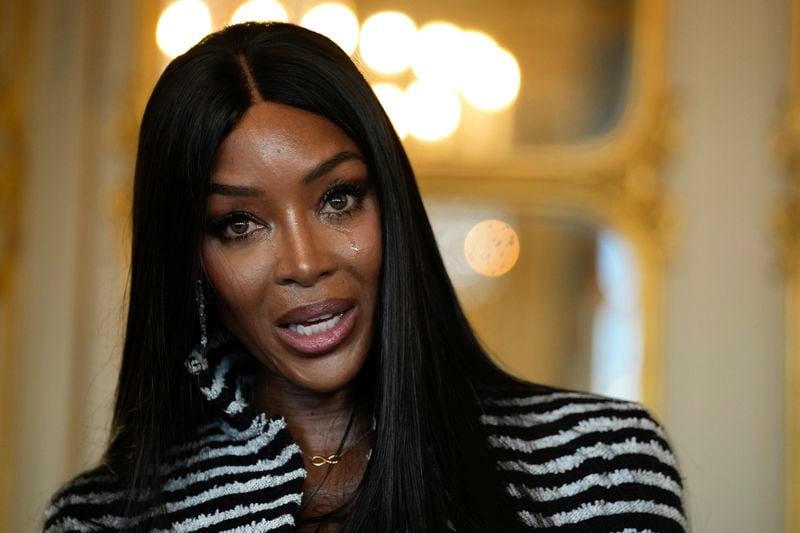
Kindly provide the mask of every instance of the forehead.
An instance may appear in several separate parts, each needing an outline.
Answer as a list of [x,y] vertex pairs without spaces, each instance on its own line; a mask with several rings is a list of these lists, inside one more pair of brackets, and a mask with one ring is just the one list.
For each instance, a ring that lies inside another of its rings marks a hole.
[[345,150],[361,154],[358,146],[337,126],[325,118],[301,109],[272,102],[260,102],[251,106],[234,129],[223,142],[217,154],[216,170],[220,171],[232,167],[250,166],[254,164],[269,165],[300,164],[307,162],[309,167],[338,152]]

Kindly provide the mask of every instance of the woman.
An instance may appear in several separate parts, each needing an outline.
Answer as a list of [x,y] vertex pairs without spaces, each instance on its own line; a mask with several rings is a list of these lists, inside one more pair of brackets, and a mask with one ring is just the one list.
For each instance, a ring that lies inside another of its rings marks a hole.
[[680,477],[662,429],[636,404],[523,383],[502,372],[487,357],[465,319],[443,265],[405,153],[377,99],[350,59],[327,38],[289,24],[244,24],[213,34],[168,66],[153,91],[142,122],[135,180],[129,316],[110,444],[101,466],[76,478],[56,495],[46,515],[46,531],[138,530],[219,531],[511,531],[541,528],[559,531],[684,531]]

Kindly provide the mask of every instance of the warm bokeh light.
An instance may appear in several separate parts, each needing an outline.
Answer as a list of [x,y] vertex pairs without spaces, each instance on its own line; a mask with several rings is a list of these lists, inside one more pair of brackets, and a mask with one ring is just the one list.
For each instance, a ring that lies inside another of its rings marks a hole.
[[349,55],[354,53],[358,44],[359,34],[359,24],[356,15],[350,8],[343,4],[335,2],[330,2],[317,5],[308,11],[302,18],[300,24],[305,27],[329,37]]
[[405,139],[408,134],[408,114],[406,93],[395,84],[387,83],[377,83],[372,87],[384,109],[389,117],[398,135],[401,139]]
[[479,110],[487,112],[494,112],[507,108],[516,100],[520,86],[520,69],[517,61],[511,53],[501,47],[489,36],[480,32],[471,31],[463,33],[461,43],[462,61],[458,63],[461,71],[457,76],[459,89],[466,101]]
[[508,224],[500,220],[490,219],[478,223],[470,230],[465,239],[464,246],[464,255],[470,266],[477,272],[488,277],[495,277],[503,275],[512,269],[518,260],[520,249],[519,239],[514,229]]
[[286,10],[282,4],[276,0],[250,0],[240,5],[234,13],[231,19],[231,24],[241,23],[250,21],[261,22],[271,21],[284,22],[288,22],[289,18]]
[[439,141],[451,136],[458,126],[461,118],[461,104],[457,93],[447,86],[424,80],[416,80],[406,89],[406,103],[409,119],[409,133],[417,139],[429,142]]
[[463,33],[457,26],[450,23],[438,21],[423,25],[418,32],[412,50],[412,58],[411,67],[416,76],[422,79],[453,87],[458,83],[458,74],[463,70],[458,63],[465,58],[460,52]]
[[392,11],[387,11],[372,15],[362,24],[359,49],[363,60],[370,68],[379,73],[386,74],[395,74],[407,69],[411,61],[411,51],[417,31],[416,25],[410,17],[400,12]]
[[212,27],[210,11],[204,2],[197,0],[179,0],[166,7],[159,18],[156,31],[156,41],[159,48],[165,55],[171,58],[178,56],[190,48],[211,31]]

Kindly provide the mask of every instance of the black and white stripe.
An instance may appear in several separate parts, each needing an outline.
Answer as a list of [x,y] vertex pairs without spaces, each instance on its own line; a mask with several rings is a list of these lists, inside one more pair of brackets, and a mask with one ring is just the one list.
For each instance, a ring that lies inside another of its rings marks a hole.
[[[531,385],[520,391],[486,393],[481,420],[513,506],[521,523],[543,531],[588,531],[628,533],[687,531],[688,527],[682,504],[682,481],[663,429],[640,405],[587,394]],[[252,380],[246,371],[249,356],[230,338],[210,339],[208,354],[194,350],[186,365],[207,400],[219,408],[219,420],[198,429],[194,438],[173,448],[162,468],[162,495],[158,506],[143,497],[140,515],[122,518],[126,494],[111,474],[101,468],[81,475],[55,495],[45,517],[46,533],[122,530],[148,519],[156,531],[214,532],[221,531],[259,532],[294,531],[295,515],[301,505],[303,481],[306,475],[300,450],[290,436],[283,419],[269,419],[246,404],[247,390]]]
[[536,388],[523,396],[486,400],[481,421],[489,432],[489,443],[498,458],[498,466],[508,478],[507,492],[514,499],[517,512],[523,523],[552,531],[687,531],[688,524],[683,512],[681,479],[678,473],[676,460],[668,444],[664,430],[640,404],[609,399],[590,394],[563,391],[547,388]]
[[51,508],[47,511],[45,532],[118,530],[155,517],[156,528],[171,531],[209,531],[234,530],[238,527],[251,527],[246,531],[292,531],[294,524],[294,514],[301,503],[303,479],[306,475],[298,446],[288,437],[285,423],[280,419],[261,426],[259,433],[243,436],[224,432],[224,424],[217,425],[218,432],[204,437],[205,445],[191,451],[190,455],[178,454],[163,467],[164,478],[162,504],[125,521],[121,517],[125,494],[123,490],[108,484],[107,477],[89,474],[79,478],[54,498]]

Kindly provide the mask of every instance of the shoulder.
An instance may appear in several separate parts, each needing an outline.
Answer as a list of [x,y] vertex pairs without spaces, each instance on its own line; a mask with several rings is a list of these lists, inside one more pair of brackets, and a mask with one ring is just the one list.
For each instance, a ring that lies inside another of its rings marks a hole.
[[[44,515],[44,533],[55,533],[120,530],[131,525],[128,513],[144,518],[154,510],[148,507],[153,504],[143,493],[137,496],[142,499],[143,505],[129,505],[131,498],[126,479],[104,463],[97,467],[82,473],[63,485],[52,497]],[[191,462],[193,466],[202,465],[204,460],[212,453],[214,444],[226,445],[229,440],[218,424],[208,424],[202,428],[198,428],[192,438],[170,448],[165,455],[165,461],[161,469],[168,481],[172,479],[171,473],[187,474]]]
[[587,530],[615,531],[635,527],[639,530],[668,531],[685,531],[688,527],[683,508],[681,479],[676,458],[669,444],[665,430],[651,414],[639,403],[614,399],[593,394],[535,385],[527,385],[485,394],[482,400],[483,414],[480,421],[487,429],[490,446],[496,456],[510,495],[514,498],[520,518],[526,523]]
[[254,419],[248,428],[239,429],[220,419],[198,428],[191,437],[169,448],[159,466],[158,493],[138,493],[133,500],[125,482],[106,467],[100,467],[82,474],[68,483],[54,495],[45,514],[44,533],[115,531],[136,526],[150,530],[181,531],[208,530],[245,528],[255,520],[263,530],[284,530],[293,524],[293,514],[299,506],[305,473],[299,448],[292,442],[283,419],[268,419],[263,415]]
[[99,531],[105,528],[99,520],[103,515],[115,515],[117,506],[123,499],[121,487],[113,473],[103,465],[79,475],[60,488],[52,498],[44,516],[44,532],[49,533],[57,533],[77,531]]

